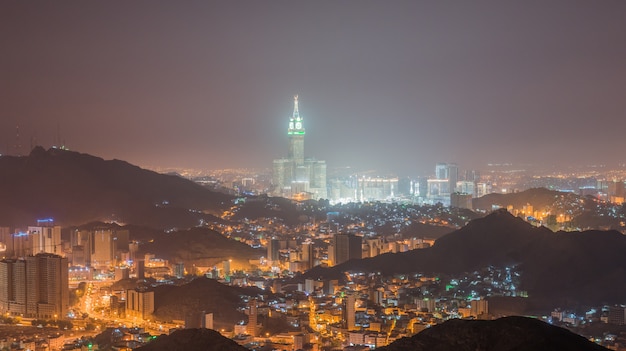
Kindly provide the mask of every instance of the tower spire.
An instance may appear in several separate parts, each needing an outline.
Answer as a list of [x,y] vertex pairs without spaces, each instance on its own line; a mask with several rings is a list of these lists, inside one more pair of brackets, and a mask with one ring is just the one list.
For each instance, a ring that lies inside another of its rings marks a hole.
[[295,95],[294,98],[294,109],[292,119],[296,121],[300,121],[301,119],[300,115],[299,117],[298,100],[298,95]]

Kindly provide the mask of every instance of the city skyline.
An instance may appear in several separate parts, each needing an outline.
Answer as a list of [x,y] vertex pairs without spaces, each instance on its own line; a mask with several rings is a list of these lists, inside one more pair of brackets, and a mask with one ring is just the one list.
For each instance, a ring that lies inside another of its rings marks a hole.
[[17,143],[25,155],[31,142],[48,147],[65,143],[70,149],[110,159],[118,158],[143,166],[180,167],[207,169],[250,167],[266,168],[273,158],[282,156],[286,141],[283,121],[290,116],[292,95],[299,95],[308,134],[307,154],[326,160],[329,168],[381,169],[406,174],[432,173],[435,162],[454,162],[465,168],[504,162],[560,166],[590,163],[619,164],[625,120],[626,52],[626,4],[618,1],[593,2],[575,1],[501,3],[487,0],[468,3],[397,2],[390,5],[373,2],[235,2],[222,3],[110,2],[100,4],[72,2],[58,4],[6,2],[0,5],[0,37],[7,54],[0,57],[1,74],[0,97],[0,153],[14,154]]

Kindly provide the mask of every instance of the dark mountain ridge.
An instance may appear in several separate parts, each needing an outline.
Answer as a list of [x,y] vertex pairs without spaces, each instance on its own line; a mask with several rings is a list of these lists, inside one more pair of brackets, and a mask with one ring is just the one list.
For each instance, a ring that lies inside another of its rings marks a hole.
[[175,331],[169,335],[163,335],[146,345],[140,347],[134,350],[141,351],[230,351],[248,351],[245,347],[241,346],[234,341],[223,336],[219,332],[209,329],[182,329]]
[[565,329],[547,324],[539,320],[525,317],[505,317],[493,321],[453,319],[427,329],[409,338],[402,338],[385,347],[376,349],[383,351],[419,351],[423,350],[434,351],[454,350],[463,351],[487,350],[492,351],[515,351],[530,350],[535,351],[570,350],[574,351],[595,350],[607,350],[607,349]]
[[520,290],[527,290],[530,297],[563,301],[575,301],[583,303],[622,302],[626,286],[626,257],[623,253],[626,248],[626,237],[616,231],[555,232],[543,227],[534,227],[504,210],[499,210],[483,218],[474,220],[464,227],[442,237],[430,248],[394,254],[386,254],[362,260],[353,260],[331,268],[316,268],[306,273],[304,277],[341,277],[345,271],[379,271],[385,275],[415,272],[457,274],[479,270],[490,265],[500,267],[516,265],[522,273]]
[[[200,218],[213,219],[208,213],[218,213],[222,207],[230,204],[231,196],[211,191],[191,181],[176,176],[166,175],[143,169],[120,160],[107,160],[86,154],[58,149],[45,150],[41,147],[35,147],[29,156],[24,157],[4,156],[0,158],[0,224],[11,226],[21,226],[31,224],[38,218],[53,217],[57,223],[67,226],[96,221],[116,221],[162,228],[174,226],[187,227],[196,225]],[[192,212],[188,209],[198,209],[205,213]]]

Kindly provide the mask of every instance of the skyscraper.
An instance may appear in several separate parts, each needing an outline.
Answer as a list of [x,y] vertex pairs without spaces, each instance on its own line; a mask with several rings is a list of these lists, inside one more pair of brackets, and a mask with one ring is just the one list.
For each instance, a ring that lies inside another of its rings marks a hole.
[[127,290],[126,309],[126,313],[128,317],[135,317],[143,319],[147,319],[151,318],[154,311],[154,291],[150,290],[131,289]]
[[298,96],[294,96],[294,109],[289,121],[287,133],[288,137],[288,149],[287,158],[275,159],[273,162],[273,175],[272,179],[273,191],[273,195],[291,198],[305,199],[309,198],[316,199],[327,197],[326,180],[326,165],[325,161],[317,160],[311,158],[307,159],[304,155],[304,144],[305,130],[302,117],[299,112]]
[[267,253],[267,258],[268,260],[273,262],[277,265],[280,258],[280,243],[278,239],[273,238],[268,240]]
[[426,199],[428,203],[433,204],[440,203],[448,207],[450,203],[450,194],[455,192],[456,187],[458,180],[458,166],[454,163],[437,163],[435,170],[435,179],[427,179],[427,188]]
[[349,234],[336,234],[331,241],[333,243],[329,247],[329,251],[333,250],[333,254],[328,253],[332,258],[332,265],[337,265],[352,259],[362,259],[362,237]]
[[254,298],[249,301],[249,317],[247,326],[246,331],[247,334],[253,336],[257,336],[258,332],[257,324],[258,322],[257,317],[258,319],[257,312],[257,300]]
[[106,268],[110,266],[114,263],[114,248],[115,250],[114,241],[114,230],[107,228],[100,228],[95,230],[92,235],[92,249],[90,254],[91,258],[91,266],[98,268]]
[[33,241],[33,254],[42,253],[51,253],[59,255],[62,254],[61,239],[61,226],[55,226],[53,219],[50,218],[46,219],[37,220],[37,226],[32,226],[28,227],[28,232],[31,236]]
[[355,295],[349,294],[343,298],[343,319],[344,325],[349,331],[355,329],[356,313],[355,305],[356,301]]
[[306,269],[310,269],[314,267],[315,265],[314,246],[313,242],[309,241],[307,241],[302,243],[302,260],[306,265]]
[[4,260],[0,261],[0,312],[16,315],[23,315],[30,318],[37,318],[48,319],[65,317],[69,308],[68,265],[67,258],[47,253],[41,253],[34,256],[29,256],[24,259]]

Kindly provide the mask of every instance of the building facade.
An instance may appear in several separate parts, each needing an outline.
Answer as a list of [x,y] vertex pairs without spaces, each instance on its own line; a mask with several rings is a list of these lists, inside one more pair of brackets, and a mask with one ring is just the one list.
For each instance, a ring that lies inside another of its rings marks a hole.
[[68,259],[61,256],[47,253],[42,253],[20,259],[0,260],[0,312],[12,315],[33,318],[49,319],[64,318],[68,314],[69,302]]

